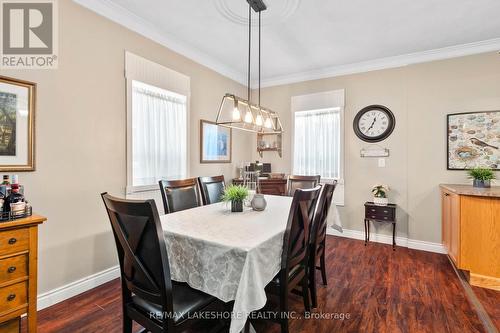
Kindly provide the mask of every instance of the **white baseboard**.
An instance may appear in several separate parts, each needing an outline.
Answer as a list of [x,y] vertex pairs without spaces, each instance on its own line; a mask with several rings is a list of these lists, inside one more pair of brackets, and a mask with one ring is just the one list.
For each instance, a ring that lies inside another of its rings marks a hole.
[[[442,244],[418,240],[409,239],[404,237],[396,237],[396,245],[413,249],[445,254],[445,250]],[[365,234],[361,231],[344,229],[342,233],[332,228],[328,228],[327,234],[332,235],[354,239],[363,240],[365,239]],[[370,241],[375,242],[386,244],[392,244],[392,236],[373,233],[370,233]]]
[[38,311],[63,301],[72,297],[101,285],[112,280],[120,277],[120,271],[119,266],[115,266],[102,271],[70,283],[44,293],[37,296],[37,303]]

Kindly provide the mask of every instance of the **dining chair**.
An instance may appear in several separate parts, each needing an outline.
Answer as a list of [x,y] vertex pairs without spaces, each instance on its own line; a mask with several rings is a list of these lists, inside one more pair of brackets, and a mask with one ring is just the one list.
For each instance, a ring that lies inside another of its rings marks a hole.
[[191,288],[186,284],[171,281],[168,255],[157,209],[154,200],[139,201],[118,199],[106,193],[101,194],[108,214],[117,248],[120,267],[121,279],[123,321],[123,333],[132,333],[132,321],[135,321],[152,333],[179,332],[193,322],[192,318],[198,314],[209,309],[217,301],[214,297],[197,290]]
[[203,205],[207,205],[215,203],[220,202],[225,188],[225,180],[223,175],[219,176],[211,177],[199,177],[198,179]]
[[[327,220],[329,210],[333,200],[333,196],[336,185],[336,181],[332,184],[324,184],[317,202],[317,207],[312,224],[311,230],[309,256],[309,284],[311,293],[312,307],[317,308],[317,295],[316,274],[316,270],[320,270],[322,276],[323,284],[327,285],[326,267],[325,258],[326,242]],[[319,267],[317,265],[319,260]]]
[[160,189],[162,196],[165,214],[171,213],[200,206],[199,186],[196,178],[189,178],[191,179],[177,180],[160,180],[159,183]]
[[312,189],[297,189],[294,194],[290,210],[286,229],[283,240],[283,246],[280,271],[277,275],[266,287],[266,292],[278,296],[279,300],[279,321],[282,333],[288,333],[288,318],[286,314],[289,308],[288,294],[300,286],[301,288],[305,311],[310,312],[310,305],[308,281],[308,268],[309,260],[308,256],[309,248],[309,229],[314,212],[321,187],[318,186]]
[[289,196],[293,196],[296,189],[310,189],[316,187],[320,182],[320,175],[314,176],[313,176],[290,175],[288,179],[287,190],[287,195]]

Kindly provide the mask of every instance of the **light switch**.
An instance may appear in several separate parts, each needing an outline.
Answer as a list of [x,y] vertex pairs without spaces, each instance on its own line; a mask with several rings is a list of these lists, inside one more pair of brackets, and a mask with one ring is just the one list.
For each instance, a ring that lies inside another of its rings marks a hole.
[[378,161],[378,167],[383,168],[386,166],[386,162],[385,158],[379,158]]

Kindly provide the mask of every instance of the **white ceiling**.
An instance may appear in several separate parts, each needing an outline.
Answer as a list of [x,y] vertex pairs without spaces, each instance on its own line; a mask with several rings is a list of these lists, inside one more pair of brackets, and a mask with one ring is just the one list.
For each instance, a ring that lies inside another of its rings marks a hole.
[[[272,85],[375,69],[400,66],[407,64],[496,50],[500,50],[500,1],[496,0],[331,0],[267,0],[268,10],[262,13],[263,22],[262,35],[262,73],[264,85]],[[153,39],[186,56],[242,83],[246,82],[247,44],[247,24],[248,4],[243,0],[73,0],[105,16]]]

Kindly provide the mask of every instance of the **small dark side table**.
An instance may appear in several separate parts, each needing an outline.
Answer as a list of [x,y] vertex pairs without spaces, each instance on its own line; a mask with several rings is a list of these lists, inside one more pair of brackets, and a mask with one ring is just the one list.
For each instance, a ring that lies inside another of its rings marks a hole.
[[365,217],[364,221],[365,227],[365,247],[369,241],[370,229],[370,221],[377,222],[388,223],[392,223],[393,227],[393,250],[395,250],[396,242],[395,243],[396,221],[396,211],[397,205],[393,204],[388,204],[387,206],[383,206],[377,205],[372,202],[365,202]]

